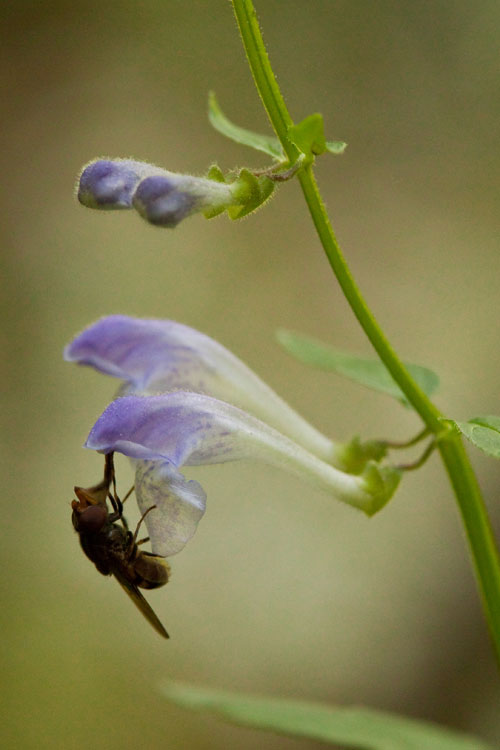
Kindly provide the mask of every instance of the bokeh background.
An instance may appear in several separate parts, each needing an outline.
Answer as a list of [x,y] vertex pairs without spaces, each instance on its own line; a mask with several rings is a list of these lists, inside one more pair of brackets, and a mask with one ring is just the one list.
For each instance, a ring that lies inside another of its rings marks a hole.
[[[73,186],[81,165],[97,156],[135,156],[174,170],[202,174],[214,160],[224,168],[266,165],[266,160],[225,140],[206,124],[206,91],[214,88],[228,117],[250,128],[267,130],[228,1],[11,2],[2,9],[1,299],[2,391],[2,671],[0,742],[5,748],[221,748],[306,749],[316,744],[231,727],[166,704],[157,687],[163,679],[176,679],[207,686],[347,704],[360,703],[438,721],[500,743],[499,684],[458,514],[437,457],[405,480],[391,505],[371,521],[283,474],[258,465],[230,465],[192,470],[209,494],[208,511],[193,541],[173,562],[173,582],[148,597],[173,637],[167,644],[157,637],[112,580],[99,576],[80,551],[69,518],[73,484],[89,485],[101,477],[102,458],[81,448],[86,434],[115,391],[113,380],[62,362],[61,349],[82,327],[109,312],[172,318],[201,329],[233,350],[315,425],[336,438],[391,436],[402,440],[419,429],[417,418],[397,404],[332,375],[306,369],[275,345],[274,329],[289,326],[363,355],[371,351],[333,280],[295,182],[282,187],[270,204],[242,222],[194,217],[173,231],[153,229],[132,212],[104,214],[83,209],[74,199]],[[499,411],[498,336],[500,110],[498,47],[500,5],[492,0],[378,3],[367,0],[270,0],[256,3],[273,63],[294,118],[322,110],[330,137],[349,142],[345,156],[320,158],[316,171],[345,254],[369,302],[403,358],[433,367],[442,377],[439,407],[457,419]],[[472,456],[498,530],[498,465],[475,452]],[[132,482],[128,464],[118,459],[121,492]]]

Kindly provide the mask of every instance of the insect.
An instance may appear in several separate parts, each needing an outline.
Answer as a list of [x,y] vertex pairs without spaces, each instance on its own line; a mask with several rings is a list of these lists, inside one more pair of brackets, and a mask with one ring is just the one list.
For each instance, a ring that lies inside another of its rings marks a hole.
[[[140,551],[138,546],[150,540],[147,538],[137,541],[139,529],[146,515],[157,506],[152,506],[141,517],[133,534],[128,528],[127,523],[123,515],[123,503],[132,491],[121,501],[116,492],[116,484],[112,452],[105,455],[105,465],[104,478],[99,484],[87,489],[79,487],[74,488],[78,500],[72,500],[72,523],[79,536],[81,546],[86,556],[93,562],[100,573],[114,576],[144,616],[161,636],[169,639],[169,635],[149,604],[140,592],[138,588],[151,589],[165,585],[169,581],[170,568],[164,559],[152,553]],[[113,512],[109,512],[107,503],[109,499]]]

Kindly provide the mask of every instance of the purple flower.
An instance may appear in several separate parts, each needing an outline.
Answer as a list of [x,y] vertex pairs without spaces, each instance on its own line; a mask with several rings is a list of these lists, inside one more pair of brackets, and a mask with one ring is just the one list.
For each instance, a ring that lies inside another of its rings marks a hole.
[[167,556],[178,553],[194,533],[205,508],[205,493],[197,482],[187,481],[178,470],[183,466],[212,464],[244,459],[256,459],[294,473],[312,485],[371,515],[384,505],[396,487],[399,477],[393,470],[385,469],[370,461],[362,475],[347,474],[325,463],[277,431],[238,408],[208,396],[182,391],[156,396],[124,396],[111,403],[94,425],[85,446],[103,453],[118,451],[134,460],[136,467],[135,489],[141,513],[157,505],[145,518],[154,553]]
[[208,394],[237,406],[266,422],[324,460],[344,469],[344,448],[323,435],[298,414],[248,367],[232,353],[213,339],[194,329],[174,321],[155,319],[141,319],[120,315],[112,315],[99,320],[79,334],[65,349],[64,356],[66,360],[94,367],[97,371],[122,379],[126,385],[120,389],[120,393],[151,395],[179,389]]
[[173,321],[135,319],[124,316],[110,316],[95,323],[78,336],[65,350],[65,359],[87,365],[123,380],[120,397],[109,406],[95,424],[85,446],[104,453],[117,451],[129,456],[136,465],[136,493],[141,511],[157,506],[145,519],[155,554],[172,555],[179,551],[193,534],[205,508],[205,493],[197,482],[187,481],[179,470],[184,466],[217,463],[242,459],[254,458],[290,471],[317,487],[371,515],[383,506],[394,492],[400,477],[396,469],[381,466],[365,454],[356,474],[343,470],[353,450],[352,444],[344,446],[333,443],[299,416],[245,365],[225,348],[205,335]]

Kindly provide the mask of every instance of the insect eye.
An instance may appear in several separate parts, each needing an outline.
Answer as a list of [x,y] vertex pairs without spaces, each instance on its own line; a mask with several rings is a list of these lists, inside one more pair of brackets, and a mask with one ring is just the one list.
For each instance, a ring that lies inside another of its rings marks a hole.
[[98,505],[90,506],[84,509],[78,517],[78,529],[81,531],[86,531],[92,533],[98,532],[101,529],[105,522],[108,514],[105,507]]

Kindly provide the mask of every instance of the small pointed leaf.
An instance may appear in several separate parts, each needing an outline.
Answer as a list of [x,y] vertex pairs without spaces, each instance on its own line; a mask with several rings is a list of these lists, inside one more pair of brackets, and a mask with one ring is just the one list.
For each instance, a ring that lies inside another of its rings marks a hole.
[[223,172],[217,164],[213,164],[209,169],[206,176],[207,178],[217,182],[225,183],[226,181]]
[[452,420],[447,420],[449,423],[454,424],[458,428],[465,438],[482,451],[495,458],[500,458],[500,417],[496,416],[485,416],[472,419],[465,422],[459,422]]
[[331,153],[337,155],[343,154],[347,147],[347,143],[340,141],[326,141],[326,150]]
[[290,139],[301,151],[307,155],[318,155],[323,153],[326,149],[326,144],[324,132],[323,116],[319,113],[310,115],[300,122],[291,126],[288,130],[288,135]]
[[270,697],[261,697],[196,687],[180,683],[169,682],[163,686],[162,691],[169,700],[187,709],[207,711],[236,724],[296,737],[304,737],[354,750],[493,750],[493,747],[474,737],[451,730],[432,723],[408,718],[398,715],[366,708],[329,706],[325,704]]
[[256,133],[236,125],[227,118],[222,111],[218,103],[214,92],[209,92],[208,114],[209,120],[212,126],[220,133],[231,140],[264,153],[278,161],[283,161],[285,158],[280,142],[276,137]]
[[323,117],[320,113],[316,113],[307,117],[299,123],[290,127],[288,131],[288,135],[291,141],[304,153],[308,156],[312,156],[319,155],[327,151],[334,154],[342,154],[345,150],[347,144],[339,141],[325,141]]
[[[310,337],[292,332],[281,328],[276,334],[279,342],[290,354],[306,364],[322,369],[334,371],[372,389],[389,395],[408,406],[408,401],[382,362],[378,360],[363,357],[344,352]],[[439,379],[435,373],[429,369],[418,365],[406,364],[408,371],[421,388],[427,395],[431,395],[438,387]]]

